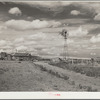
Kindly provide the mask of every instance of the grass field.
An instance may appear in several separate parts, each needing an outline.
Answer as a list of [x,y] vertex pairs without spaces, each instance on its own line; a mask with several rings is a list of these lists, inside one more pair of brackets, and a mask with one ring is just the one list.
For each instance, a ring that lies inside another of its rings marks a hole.
[[73,71],[61,68],[53,65],[49,65],[48,63],[40,62],[30,62],[24,61],[20,62],[14,61],[0,61],[0,91],[67,91],[100,91],[100,80],[99,76],[98,78],[93,77],[89,77],[83,74],[77,73]]
[[72,64],[74,65],[70,64],[69,65],[64,62],[62,62],[54,63],[52,62],[50,63],[49,64],[62,68],[72,71],[76,72],[77,73],[85,74],[86,76],[93,77],[100,77],[100,66],[95,66],[93,67],[92,65],[84,64],[84,65]]

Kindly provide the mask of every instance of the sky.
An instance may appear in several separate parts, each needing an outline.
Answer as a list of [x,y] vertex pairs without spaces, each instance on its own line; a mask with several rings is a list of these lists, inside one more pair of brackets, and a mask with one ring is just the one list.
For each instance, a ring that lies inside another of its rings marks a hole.
[[100,57],[100,6],[100,2],[80,2],[60,1],[25,1],[21,2],[15,1],[17,2],[0,2],[0,52],[4,51],[10,53],[18,51],[19,52],[28,52],[34,55],[37,55],[47,57],[59,57],[63,55],[63,51],[64,39],[59,33],[64,29],[66,29],[69,33],[67,41],[68,48],[68,52],[69,56],[74,57]]

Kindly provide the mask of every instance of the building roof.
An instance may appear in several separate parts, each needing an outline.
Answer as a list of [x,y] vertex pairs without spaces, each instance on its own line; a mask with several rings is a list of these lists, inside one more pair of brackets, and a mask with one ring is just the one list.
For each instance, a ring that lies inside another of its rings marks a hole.
[[14,56],[19,57],[27,57],[31,55],[32,54],[26,53],[15,53]]
[[1,52],[0,54],[6,54],[6,52]]

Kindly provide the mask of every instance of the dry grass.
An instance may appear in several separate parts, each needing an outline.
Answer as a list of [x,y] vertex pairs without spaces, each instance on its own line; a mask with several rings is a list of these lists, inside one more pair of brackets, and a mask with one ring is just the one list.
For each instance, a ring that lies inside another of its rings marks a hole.
[[[31,62],[24,62],[24,61],[19,63],[19,62],[12,61],[6,62],[8,61],[0,61],[0,73],[1,71],[0,76],[0,91],[67,91],[74,90],[72,91],[76,91],[80,90],[75,88],[67,82],[66,81],[65,79],[61,78],[60,77],[62,76],[58,74],[60,73],[54,72],[51,70],[46,71],[46,69],[42,68],[42,70],[40,69],[40,65],[39,67],[34,64]],[[52,72],[53,74],[53,75],[51,74]],[[45,71],[43,71],[44,69]]]
[[68,65],[67,63],[63,62],[53,63],[55,62],[50,62],[49,64],[62,68],[72,71],[76,72],[77,73],[85,74],[86,76],[93,77],[100,77],[100,67],[93,67],[89,65]]
[[93,89],[92,86],[84,86],[80,84],[79,84],[78,88],[79,86],[79,88],[89,92],[97,92],[99,90],[97,89]]
[[20,62],[8,61],[0,61],[0,91],[99,91],[100,89],[100,81],[99,79],[95,79],[91,77],[84,76],[83,74],[79,74],[65,69],[50,65],[46,63],[36,62],[36,64],[35,64],[31,62],[23,62],[25,61],[18,63]]
[[51,74],[57,76],[55,77],[61,78],[65,80],[71,85],[72,85],[77,88],[78,88],[82,91],[92,91],[90,92],[95,91],[99,91],[100,87],[99,89],[100,84],[100,82],[99,84],[100,80],[98,79],[86,76],[77,72],[77,73],[74,71],[68,69],[68,70],[64,68],[63,69],[63,64],[62,67],[58,67],[53,65],[53,66],[46,63],[40,62],[36,62],[37,66],[41,68],[41,70],[44,70],[42,71],[47,72]]
[[42,71],[45,71],[53,75],[54,75],[59,78],[64,78],[62,79],[68,80],[69,78],[67,75],[57,71],[56,70],[55,68],[50,68],[46,66],[38,65],[37,66],[41,68]]

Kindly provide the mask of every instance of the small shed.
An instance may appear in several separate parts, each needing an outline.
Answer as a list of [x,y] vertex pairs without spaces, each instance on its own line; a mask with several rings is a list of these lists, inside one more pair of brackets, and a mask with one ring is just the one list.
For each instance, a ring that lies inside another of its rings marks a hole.
[[1,60],[5,60],[7,57],[7,53],[5,52],[1,52],[0,54],[0,58]]
[[31,54],[27,53],[16,53],[13,55],[13,59],[19,61],[27,61],[31,60]]
[[7,54],[7,60],[10,60],[8,61],[12,60],[12,55],[11,54]]

